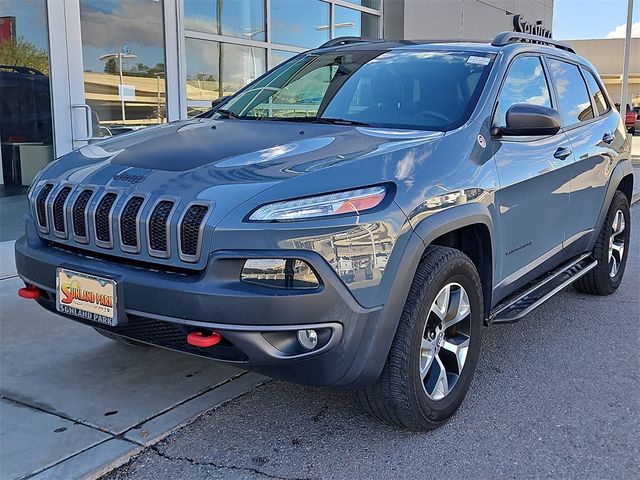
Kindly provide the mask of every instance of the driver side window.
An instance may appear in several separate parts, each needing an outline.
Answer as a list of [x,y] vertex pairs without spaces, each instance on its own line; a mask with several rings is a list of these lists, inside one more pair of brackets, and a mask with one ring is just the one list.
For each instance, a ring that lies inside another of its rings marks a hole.
[[521,103],[545,106],[551,108],[550,95],[542,64],[539,58],[534,56],[517,58],[511,65],[499,96],[498,105],[493,124],[495,126],[502,127],[506,127],[506,113],[513,104]]

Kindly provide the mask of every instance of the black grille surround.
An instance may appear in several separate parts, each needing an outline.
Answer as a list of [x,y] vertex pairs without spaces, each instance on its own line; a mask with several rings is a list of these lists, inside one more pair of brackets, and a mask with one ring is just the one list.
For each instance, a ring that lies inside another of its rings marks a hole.
[[145,199],[139,196],[134,196],[127,201],[123,210],[120,216],[120,234],[121,248],[125,251],[131,251],[135,253],[139,253],[140,247],[138,225],[138,215]]
[[41,190],[38,194],[36,198],[36,209],[38,221],[39,226],[43,229],[48,231],[47,207],[46,204],[48,197],[50,193],[53,188],[53,185],[48,183]]
[[180,244],[180,255],[181,259],[189,261],[197,261],[199,256],[199,248],[201,241],[203,222],[209,209],[207,205],[196,204],[188,207],[185,212],[180,222],[180,230],[179,234]]
[[71,187],[65,185],[56,196],[53,202],[52,213],[53,211],[53,223],[54,233],[62,235],[65,239],[67,235],[65,215],[65,203],[71,191]]
[[112,192],[104,194],[97,206],[94,219],[95,225],[96,245],[104,247],[112,247],[112,236],[110,216],[111,210],[117,198],[117,194]]
[[[179,197],[166,195],[155,196],[150,192],[114,187],[101,187],[93,184],[81,185],[49,181],[34,188],[30,196],[30,204],[39,236],[53,246],[74,248],[87,253],[100,253],[95,247],[105,250],[105,254],[151,264],[157,263],[190,271],[203,268],[207,255],[202,256],[203,244],[212,234],[207,228],[208,219],[214,208],[214,201],[198,200],[184,203]],[[158,262],[148,258],[155,257]]]
[[88,242],[86,218],[86,208],[93,194],[93,190],[83,190],[77,198],[72,208],[73,233],[75,238],[83,243]]
[[169,257],[169,228],[168,221],[172,210],[175,203],[170,200],[162,200],[157,203],[152,212],[148,224],[149,253],[153,256],[165,257]]

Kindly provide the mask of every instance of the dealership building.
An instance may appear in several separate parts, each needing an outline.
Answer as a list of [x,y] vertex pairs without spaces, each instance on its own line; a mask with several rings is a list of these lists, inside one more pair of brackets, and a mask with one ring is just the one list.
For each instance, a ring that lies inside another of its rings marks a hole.
[[12,243],[23,231],[22,215],[27,206],[25,194],[36,172],[56,157],[101,138],[194,115],[206,110],[215,98],[231,94],[289,57],[340,36],[402,39],[491,39],[500,31],[522,28],[522,24],[542,30],[552,28],[553,0],[1,0],[0,5],[0,252],[3,261],[0,276],[12,273]]

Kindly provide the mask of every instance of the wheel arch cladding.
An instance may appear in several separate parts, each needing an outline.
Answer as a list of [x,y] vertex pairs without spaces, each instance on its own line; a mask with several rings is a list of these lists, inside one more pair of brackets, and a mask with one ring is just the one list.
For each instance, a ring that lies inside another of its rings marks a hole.
[[491,306],[495,270],[494,266],[493,223],[491,215],[487,207],[479,203],[470,203],[445,210],[430,216],[421,221],[415,228],[416,233],[422,238],[425,250],[430,245],[446,246],[460,250],[471,259],[479,273],[482,282],[485,317],[486,319]]
[[592,237],[589,245],[587,251],[593,250],[597,239],[597,233],[601,229],[610,205],[616,191],[620,190],[624,193],[630,204],[632,200],[633,186],[634,181],[633,176],[633,168],[629,160],[618,163],[611,174],[605,197],[594,228],[595,233]]
[[462,252],[468,256],[475,266],[481,280],[483,294],[484,314],[484,319],[488,318],[491,305],[492,277],[493,269],[493,255],[491,243],[491,237],[488,226],[483,223],[474,223],[450,231],[438,237],[432,241],[430,245],[443,246],[453,248]]
[[623,177],[617,186],[616,190],[618,190],[625,194],[630,205],[632,201],[633,191],[634,178],[632,172]]

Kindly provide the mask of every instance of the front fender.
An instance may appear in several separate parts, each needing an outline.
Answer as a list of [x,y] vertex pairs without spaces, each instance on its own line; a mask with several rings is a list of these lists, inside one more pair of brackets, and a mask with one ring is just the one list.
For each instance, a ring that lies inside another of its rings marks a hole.
[[438,237],[454,230],[476,224],[484,224],[491,234],[493,230],[493,221],[487,206],[479,203],[469,203],[444,210],[426,217],[413,228],[399,258],[392,286],[380,317],[369,326],[368,344],[361,347],[359,358],[338,384],[345,385],[368,385],[375,381],[381,374],[391,347],[416,271],[427,247]]

